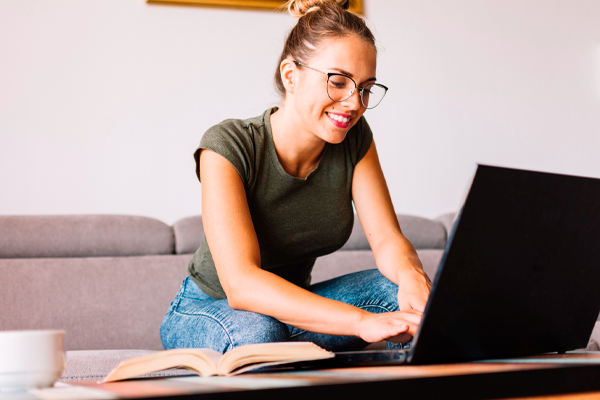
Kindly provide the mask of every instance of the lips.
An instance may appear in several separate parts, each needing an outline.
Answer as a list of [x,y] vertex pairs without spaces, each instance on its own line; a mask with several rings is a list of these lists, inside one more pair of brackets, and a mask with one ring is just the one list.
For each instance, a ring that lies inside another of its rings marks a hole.
[[327,112],[326,113],[331,122],[335,125],[341,128],[345,128],[349,126],[349,122],[351,121],[352,117],[353,116],[342,114],[335,114]]

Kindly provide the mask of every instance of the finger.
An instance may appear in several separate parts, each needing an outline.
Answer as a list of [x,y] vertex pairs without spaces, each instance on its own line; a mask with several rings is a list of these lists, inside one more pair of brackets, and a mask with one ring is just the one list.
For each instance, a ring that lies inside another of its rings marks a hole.
[[396,343],[406,343],[412,340],[413,336],[409,334],[405,333],[403,333],[396,336],[386,339],[386,341]]
[[407,311],[398,311],[392,313],[394,317],[411,323],[417,325],[419,325],[422,319],[422,313],[418,311],[411,312]]
[[424,312],[427,302],[427,300],[419,299],[411,299],[410,304],[412,309],[414,309],[420,311],[421,313]]
[[[400,336],[409,332],[410,328],[409,324],[402,324],[400,325],[391,326],[386,335],[388,338],[392,338]],[[389,339],[384,339],[387,340]]]
[[423,312],[417,309],[413,308],[408,308],[406,309],[399,309],[398,311],[394,311],[394,313],[402,313],[408,315],[416,315],[420,316],[424,313]]
[[414,321],[408,318],[404,318],[404,320],[408,326],[408,330],[405,332],[414,336],[416,333],[421,319],[419,318],[418,320]]
[[400,310],[404,311],[415,310],[421,313],[424,311],[427,301],[427,299],[421,297],[411,296],[409,297],[404,297],[401,299],[399,299],[399,306]]
[[[395,336],[401,333],[406,333],[414,336],[416,333],[419,325],[420,319],[417,321],[412,321],[408,318],[402,318],[402,317],[397,320],[399,323],[393,324],[395,325],[390,326],[391,330],[388,330],[388,336],[390,337]],[[398,315],[394,316],[398,318]]]
[[414,323],[409,321],[407,321],[408,329],[405,333],[410,335],[413,336],[415,335],[418,329],[419,325],[418,323]]

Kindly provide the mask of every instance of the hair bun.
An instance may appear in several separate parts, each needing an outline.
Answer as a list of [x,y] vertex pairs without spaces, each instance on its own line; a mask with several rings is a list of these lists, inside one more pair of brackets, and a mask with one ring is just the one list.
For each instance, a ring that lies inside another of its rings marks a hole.
[[286,5],[289,13],[295,18],[300,18],[308,13],[317,9],[326,4],[334,4],[346,10],[348,9],[350,4],[350,0],[289,0]]

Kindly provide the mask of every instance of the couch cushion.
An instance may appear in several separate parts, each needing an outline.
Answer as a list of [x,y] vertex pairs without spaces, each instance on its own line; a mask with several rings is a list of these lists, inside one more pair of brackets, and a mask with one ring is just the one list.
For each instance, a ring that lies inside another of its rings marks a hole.
[[345,274],[377,268],[371,250],[350,250],[348,251],[340,251],[318,258],[313,268],[311,276],[311,283],[313,284],[340,276]]
[[161,255],[157,256],[76,258],[0,259],[0,280],[1,304],[0,330],[39,329],[65,329],[65,346],[67,350],[118,349],[141,349],[158,350],[162,349],[159,332],[161,322],[187,273],[188,255]]
[[457,216],[457,212],[453,212],[445,214],[444,214],[436,218],[435,217],[435,221],[442,223],[446,229],[447,235],[449,235],[452,229]]
[[403,215],[399,215],[398,220],[403,233],[416,249],[444,249],[446,244],[447,237],[446,230],[440,222],[419,217]]
[[[318,258],[313,269],[311,283],[316,283],[337,277],[346,274],[364,270],[377,268],[372,252],[369,250],[350,250],[346,251],[340,251]],[[419,249],[417,252],[425,270],[432,282],[435,277],[443,254],[443,250],[433,249]]]
[[[445,227],[441,222],[413,216],[403,215],[398,215],[398,220],[403,233],[416,249],[444,249],[447,237]],[[370,250],[370,246],[366,238],[366,236],[358,218],[355,218],[352,234],[347,242],[342,248],[344,250]]]
[[432,282],[437,274],[441,260],[444,254],[444,250],[438,249],[418,249],[417,251],[419,258],[422,262],[423,268]]
[[203,225],[201,216],[192,216],[180,220],[174,223],[172,227],[175,239],[175,250],[176,254],[182,254],[195,253],[200,246],[202,238],[204,234]]
[[168,254],[174,253],[174,240],[171,228],[162,222],[151,218],[132,216],[104,215],[66,215],[64,216],[0,216],[0,258],[83,257],[99,257]]
[[[446,243],[447,235],[443,223],[413,216],[402,215],[398,215],[398,220],[402,230],[405,235],[417,249],[443,249]],[[201,216],[194,216],[179,220],[173,226],[175,238],[177,254],[193,253],[199,248],[204,232]],[[355,220],[352,232],[350,238],[342,248],[342,250],[370,250],[370,247],[358,218],[355,215]]]

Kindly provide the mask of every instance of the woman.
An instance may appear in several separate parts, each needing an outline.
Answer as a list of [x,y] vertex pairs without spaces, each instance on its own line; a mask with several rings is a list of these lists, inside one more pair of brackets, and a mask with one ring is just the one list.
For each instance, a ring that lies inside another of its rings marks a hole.
[[[401,233],[380,165],[370,129],[363,116],[365,109],[375,107],[388,89],[376,83],[376,50],[374,37],[361,18],[347,11],[346,0],[293,0],[288,2],[289,11],[299,19],[286,41],[274,79],[284,99],[280,107],[268,110],[261,116],[246,120],[228,120],[206,131],[195,154],[198,176],[202,183],[202,211],[205,236],[188,269],[189,273],[161,326],[161,338],[165,348],[186,347],[212,348],[222,353],[242,344],[278,341],[311,341],[330,350],[358,349],[370,343],[386,340],[389,346],[409,341],[416,331],[429,294],[430,284],[413,247]],[[310,273],[316,257],[338,250],[349,238],[353,223],[353,202],[372,249],[378,269],[348,275],[310,286]]]

